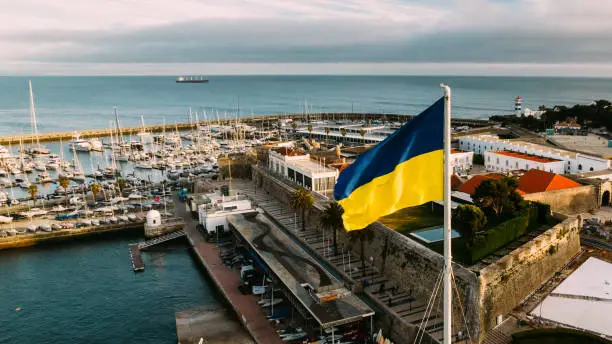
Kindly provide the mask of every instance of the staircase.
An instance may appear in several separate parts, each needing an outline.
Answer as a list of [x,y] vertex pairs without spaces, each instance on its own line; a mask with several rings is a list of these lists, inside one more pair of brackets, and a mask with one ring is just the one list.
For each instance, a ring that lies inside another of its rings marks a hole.
[[181,237],[185,236],[185,231],[181,229],[152,239],[142,242],[138,244],[138,249],[143,250],[152,246],[165,242]]

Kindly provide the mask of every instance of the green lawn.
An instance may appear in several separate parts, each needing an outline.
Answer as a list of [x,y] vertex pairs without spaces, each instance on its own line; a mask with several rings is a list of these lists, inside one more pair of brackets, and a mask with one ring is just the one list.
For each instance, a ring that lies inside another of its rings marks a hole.
[[379,221],[385,225],[399,232],[409,233],[419,229],[435,226],[439,226],[443,225],[443,218],[441,210],[433,211],[431,205],[426,205],[402,209],[390,215],[380,218]]

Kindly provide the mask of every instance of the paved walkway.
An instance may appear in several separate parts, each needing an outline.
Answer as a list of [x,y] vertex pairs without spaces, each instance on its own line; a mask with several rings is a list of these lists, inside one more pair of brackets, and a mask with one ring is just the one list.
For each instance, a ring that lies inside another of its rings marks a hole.
[[[257,303],[259,299],[252,295],[245,295],[241,293],[238,288],[241,283],[241,281],[237,272],[225,266],[220,257],[220,249],[215,245],[206,241],[201,233],[196,227],[197,222],[191,218],[191,214],[186,211],[185,207],[180,204],[175,209],[176,215],[183,218],[185,222],[185,231],[188,239],[196,254],[207,271],[209,275],[236,313],[239,319],[256,342],[262,344],[281,344],[283,343],[272,326],[268,321]],[[176,198],[174,202],[179,202]]]
[[[407,291],[395,288],[389,284],[387,279],[367,262],[364,270],[358,256],[339,248],[338,254],[334,255],[332,244],[331,232],[326,233],[315,227],[307,227],[305,231],[301,231],[301,215],[290,208],[288,204],[282,203],[261,189],[256,189],[250,180],[232,180],[232,189],[246,195],[287,230],[293,232],[305,242],[311,250],[315,251],[331,265],[355,282],[362,282],[367,279],[368,285],[365,289],[375,301],[383,305],[400,319],[419,327],[425,314],[427,300],[418,300],[410,295]],[[434,311],[425,325],[426,331],[436,339],[441,342],[443,326],[442,315]]]

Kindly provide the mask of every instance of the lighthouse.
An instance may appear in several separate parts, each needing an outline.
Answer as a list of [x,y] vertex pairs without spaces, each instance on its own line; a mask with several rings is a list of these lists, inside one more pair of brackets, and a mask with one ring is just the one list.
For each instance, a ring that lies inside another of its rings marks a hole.
[[516,116],[521,116],[522,112],[522,98],[519,96],[518,95],[515,99],[514,106],[514,111]]

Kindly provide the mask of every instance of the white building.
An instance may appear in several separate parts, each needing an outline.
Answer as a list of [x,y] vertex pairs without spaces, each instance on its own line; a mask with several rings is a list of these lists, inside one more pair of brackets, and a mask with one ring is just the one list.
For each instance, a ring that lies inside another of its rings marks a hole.
[[484,155],[485,166],[488,171],[495,172],[499,172],[515,170],[525,170],[536,169],[559,174],[563,174],[565,170],[565,162],[561,160],[521,153],[503,150],[505,151],[486,151]]
[[488,151],[507,151],[520,153],[562,161],[564,166],[563,172],[554,172],[559,174],[568,173],[574,173],[603,170],[611,167],[610,160],[593,156],[577,153],[558,148],[555,148],[518,140],[499,139],[497,136],[484,134],[480,135],[468,136],[459,138],[459,149],[471,151],[483,155]]
[[325,195],[333,192],[338,172],[337,170],[329,168],[320,163],[311,160],[309,154],[303,154],[298,151],[287,149],[270,150],[268,167],[273,172],[279,174],[288,179],[308,189]]
[[198,213],[199,223],[202,224],[207,233],[211,234],[219,232],[225,232],[229,231],[227,220],[227,216],[237,214],[253,211],[252,205],[250,200],[236,196],[226,197],[215,194],[207,194],[211,202],[204,204],[198,205]]
[[451,160],[450,158],[451,165],[455,174],[463,174],[468,172],[472,168],[473,162],[473,158],[474,152],[468,151],[464,151],[453,149],[451,151]]

